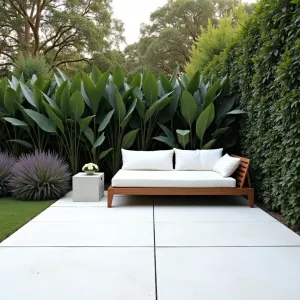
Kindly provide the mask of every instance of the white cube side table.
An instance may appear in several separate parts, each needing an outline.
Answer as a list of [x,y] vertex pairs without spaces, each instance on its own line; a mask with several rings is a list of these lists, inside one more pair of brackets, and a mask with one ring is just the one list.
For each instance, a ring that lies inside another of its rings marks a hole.
[[81,172],[75,175],[74,175],[72,180],[73,186],[73,201],[76,202],[95,202],[100,201],[100,200],[104,195],[104,173],[95,173],[92,175],[88,175],[83,172]]

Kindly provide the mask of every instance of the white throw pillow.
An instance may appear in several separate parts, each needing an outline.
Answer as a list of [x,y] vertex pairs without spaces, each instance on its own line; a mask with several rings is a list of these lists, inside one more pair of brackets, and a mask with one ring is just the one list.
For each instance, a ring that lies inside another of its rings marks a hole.
[[240,158],[232,157],[227,154],[224,155],[224,156],[217,161],[213,168],[213,171],[217,172],[223,177],[230,177],[236,170],[239,166],[240,162]]
[[217,161],[221,158],[223,149],[205,150],[185,150],[175,149],[175,170],[199,170],[212,171],[214,166]]
[[200,154],[199,150],[188,150],[174,149],[175,153],[175,169],[178,170],[199,170],[201,161],[200,158]]
[[170,150],[148,151],[135,151],[122,149],[122,154],[123,164],[122,169],[127,170],[173,170],[173,160],[174,150]]

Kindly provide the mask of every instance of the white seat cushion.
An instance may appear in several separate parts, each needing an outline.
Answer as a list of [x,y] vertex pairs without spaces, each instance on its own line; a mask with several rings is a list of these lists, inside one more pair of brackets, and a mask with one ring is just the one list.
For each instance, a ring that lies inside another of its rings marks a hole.
[[196,188],[203,187],[235,187],[236,183],[235,179],[230,177],[224,178],[220,174],[213,171],[153,171],[131,170],[124,170],[120,169],[117,173],[112,180],[112,186],[115,187],[184,187]]

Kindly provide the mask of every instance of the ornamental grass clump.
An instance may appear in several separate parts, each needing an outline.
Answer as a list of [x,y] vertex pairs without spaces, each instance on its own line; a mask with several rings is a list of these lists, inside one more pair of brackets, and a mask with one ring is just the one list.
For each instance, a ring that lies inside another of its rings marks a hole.
[[9,182],[10,176],[11,178],[12,169],[16,161],[14,157],[6,153],[1,153],[0,151],[0,197],[4,197],[9,195],[10,193]]
[[68,164],[56,154],[49,152],[39,152],[37,151],[33,154],[22,155],[12,169],[12,175],[9,183],[12,195],[16,198],[22,200],[55,200],[60,198],[66,194],[70,189],[70,183],[71,175]]

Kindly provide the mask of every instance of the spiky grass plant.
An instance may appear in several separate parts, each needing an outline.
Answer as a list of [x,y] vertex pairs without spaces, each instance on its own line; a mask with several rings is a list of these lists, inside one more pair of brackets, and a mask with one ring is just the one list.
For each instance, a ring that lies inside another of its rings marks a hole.
[[3,197],[7,196],[11,193],[9,193],[10,189],[9,184],[9,180],[11,176],[12,173],[12,169],[16,161],[15,158],[7,153],[1,153],[0,151],[0,198]]
[[22,155],[12,169],[12,175],[9,184],[11,188],[12,195],[18,199],[25,200],[55,200],[60,198],[70,190],[70,184],[71,174],[69,170],[69,167],[64,160],[58,157],[58,155],[50,152],[39,152],[37,151],[33,154]]

